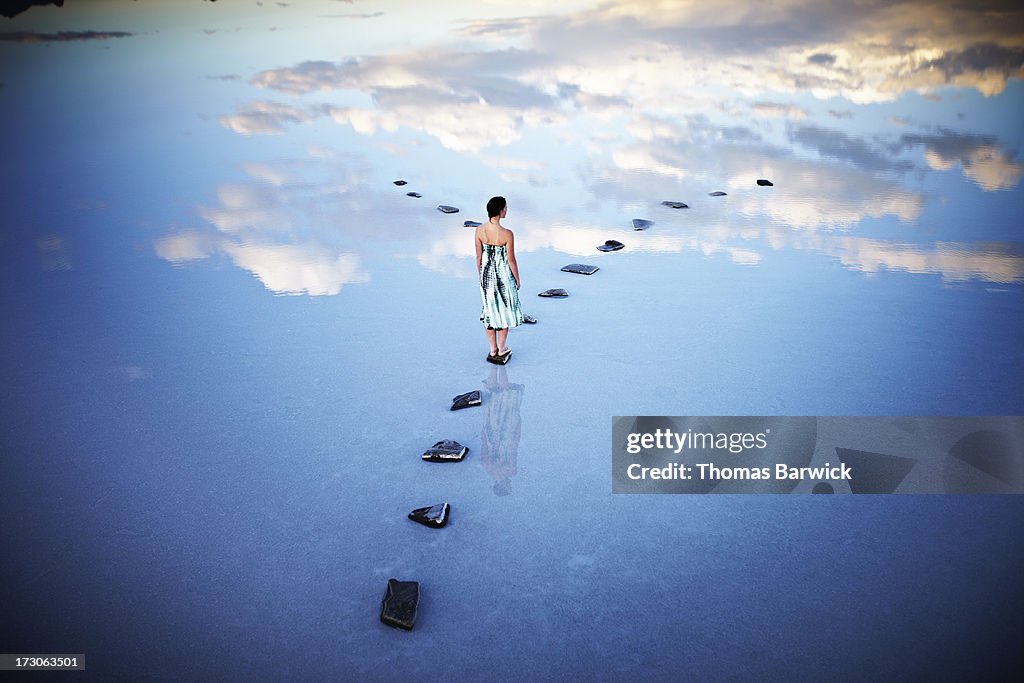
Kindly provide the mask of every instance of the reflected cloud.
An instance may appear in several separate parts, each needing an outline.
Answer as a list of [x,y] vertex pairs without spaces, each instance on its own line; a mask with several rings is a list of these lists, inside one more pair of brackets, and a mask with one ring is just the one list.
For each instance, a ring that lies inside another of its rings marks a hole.
[[985,191],[1009,190],[1017,186],[1024,171],[1024,167],[1012,161],[991,137],[967,135],[941,130],[939,134],[929,135],[903,135],[896,148],[925,146],[925,160],[930,168],[942,171],[949,170],[958,165],[963,169],[963,173]]
[[1015,245],[1006,243],[972,244],[941,242],[930,245],[923,245],[854,237],[832,236],[804,236],[794,239],[787,235],[784,239],[794,243],[789,246],[815,250],[838,259],[845,267],[869,273],[886,270],[938,275],[948,282],[962,282],[976,279],[996,283],[1018,283],[1024,281],[1024,259]]
[[305,110],[288,104],[265,101],[253,101],[241,107],[235,115],[218,117],[220,122],[224,127],[242,135],[265,134],[278,134],[284,132],[285,124],[307,122],[328,113],[328,109],[321,107]]
[[751,108],[756,116],[767,117],[775,117],[788,118],[798,120],[806,118],[807,112],[801,108],[795,106],[768,102],[756,102],[751,104]]
[[789,139],[805,147],[816,150],[821,156],[850,162],[861,168],[869,170],[886,170],[907,171],[913,169],[913,164],[905,160],[897,160],[886,154],[884,149],[872,146],[863,139],[850,136],[839,130],[828,129],[813,125],[801,125],[789,129]]
[[[346,164],[327,166],[312,155],[310,159],[275,163],[245,163],[240,166],[254,182],[225,184],[217,188],[217,206],[197,208],[197,213],[215,229],[213,233],[197,230],[178,231],[154,241],[154,251],[159,257],[179,266],[220,255],[230,258],[237,266],[252,273],[268,289],[278,294],[336,295],[345,285],[369,282],[370,278],[358,254],[334,244],[345,236],[339,233],[333,216],[339,203],[358,182],[356,170]],[[330,150],[317,148],[316,152],[326,156]]]
[[[787,158],[784,151],[762,146],[719,145],[711,164],[701,157],[698,146],[683,142],[673,145],[634,144],[618,149],[613,157],[615,169],[608,169],[602,179],[593,185],[595,194],[616,197],[625,202],[637,196],[676,196],[680,191],[680,182],[685,181],[688,191],[706,194],[717,178],[725,178],[725,185],[734,192],[733,202],[747,216],[768,216],[777,223],[802,230],[850,228],[867,218],[895,215],[905,222],[916,220],[922,210],[923,198],[888,179],[859,169],[821,161]],[[777,185],[768,193],[749,192],[755,178],[775,178]],[[693,164],[693,159],[700,159],[700,165]]]
[[42,268],[48,272],[72,270],[73,263],[68,249],[64,239],[58,236],[51,235],[37,238],[36,243],[41,259]]
[[118,38],[132,37],[134,33],[117,31],[90,31],[63,31],[55,33],[44,33],[20,31],[0,33],[0,41],[34,44],[56,42],[72,42],[97,40],[102,41]]

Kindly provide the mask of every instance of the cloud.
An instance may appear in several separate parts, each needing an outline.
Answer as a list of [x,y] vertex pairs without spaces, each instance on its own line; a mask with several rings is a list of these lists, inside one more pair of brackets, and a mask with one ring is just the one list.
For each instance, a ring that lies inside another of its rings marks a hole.
[[0,33],[0,41],[23,43],[36,43],[67,42],[97,40],[107,40],[117,38],[132,37],[134,33],[117,31],[90,31],[64,31],[53,33],[26,32],[24,31]]
[[769,102],[755,102],[750,105],[756,116],[763,117],[782,117],[797,120],[806,118],[807,112],[801,108],[791,105]]
[[[362,260],[349,244],[364,222],[356,192],[362,170],[357,159],[348,158],[327,162],[321,157],[311,157],[280,162],[243,163],[240,168],[249,176],[249,182],[221,184],[216,190],[216,205],[198,207],[197,212],[214,230],[177,230],[154,241],[153,249],[160,258],[179,266],[219,256],[228,258],[239,267],[252,273],[268,289],[278,294],[336,295],[347,285],[367,282],[371,278],[362,265]],[[344,215],[350,221],[344,230],[338,226],[338,215]]]
[[869,145],[864,139],[852,137],[838,130],[811,125],[795,126],[789,130],[789,140],[817,151],[821,156],[850,162],[861,168],[869,170],[887,170],[908,171],[914,166],[911,162],[903,160],[895,160],[881,149]]
[[939,133],[926,135],[910,134],[901,136],[894,148],[898,149],[921,146],[925,147],[924,158],[929,167],[941,171],[949,170],[959,165],[965,175],[985,191],[1010,190],[1017,186],[1024,171],[1024,167],[1011,159],[993,137],[968,135],[940,129]]
[[231,116],[223,116],[218,119],[223,126],[235,132],[243,135],[264,134],[278,134],[284,132],[286,124],[310,121],[327,112],[327,108],[319,107],[304,110],[288,104],[264,101],[252,101],[240,107],[237,113]]

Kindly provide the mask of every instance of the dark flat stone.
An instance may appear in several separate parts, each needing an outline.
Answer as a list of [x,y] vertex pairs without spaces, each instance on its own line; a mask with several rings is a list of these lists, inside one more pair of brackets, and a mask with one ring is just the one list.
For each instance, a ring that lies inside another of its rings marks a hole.
[[407,181],[403,180],[397,180],[393,181],[396,186],[403,186],[407,184]]
[[475,390],[457,396],[452,399],[453,404],[450,410],[453,411],[469,407],[481,405],[481,396],[479,390]]
[[524,315],[523,318],[524,323],[529,324],[535,324],[537,323],[537,319],[529,315]]
[[720,191],[715,191],[710,193],[709,192],[709,196],[717,197],[720,196],[726,196],[727,194],[726,192]]
[[654,222],[644,219],[633,219],[632,222],[634,230],[644,230],[652,226]]
[[591,275],[599,270],[598,266],[583,264],[569,264],[561,268],[560,271],[587,275]]
[[466,220],[465,222],[464,220],[464,227],[479,227],[482,223],[470,220]]
[[459,212],[458,208],[446,205],[440,205],[436,208],[442,212],[448,214],[453,214]]
[[395,579],[389,579],[386,593],[382,603],[382,609],[380,618],[383,623],[390,626],[412,631],[416,618],[419,599],[419,583],[414,581],[399,581]]
[[624,248],[624,244],[615,240],[607,240],[604,244],[597,247],[598,250],[604,252],[609,252],[619,250]]
[[542,297],[552,297],[563,298],[568,296],[568,292],[566,290],[559,288],[545,290],[538,295]]
[[415,198],[421,198],[422,196],[420,193],[416,192],[409,192],[408,191],[407,196]]
[[687,204],[683,202],[673,201],[669,201],[667,200],[662,202],[662,205],[675,209],[689,208]]
[[450,506],[447,502],[426,507],[418,508],[408,514],[408,518],[419,523],[432,528],[443,528],[447,523],[450,510]]
[[506,354],[502,356],[493,356],[489,355],[485,358],[488,362],[499,365],[506,365],[510,359],[512,355],[511,349]]
[[756,184],[760,186],[773,186],[773,183],[771,181],[764,179],[757,179]]
[[468,452],[468,448],[453,440],[443,440],[436,443],[430,448],[426,450],[422,456],[422,460],[433,462],[460,462]]

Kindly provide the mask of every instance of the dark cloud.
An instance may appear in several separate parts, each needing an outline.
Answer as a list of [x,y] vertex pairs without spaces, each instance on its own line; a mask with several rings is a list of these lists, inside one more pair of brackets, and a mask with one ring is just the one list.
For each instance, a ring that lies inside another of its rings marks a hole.
[[842,111],[830,109],[827,113],[834,118],[839,119],[848,119],[853,117],[853,113],[849,111]]
[[959,52],[948,53],[937,59],[927,63],[924,68],[929,69],[934,68],[942,71],[949,77],[969,72],[978,72],[992,69],[1011,73],[1024,68],[1024,47],[1007,47],[991,44],[978,44]]
[[822,65],[833,65],[837,58],[834,55],[825,53],[817,53],[808,57],[807,61],[810,63]]
[[903,134],[892,148],[896,151],[902,151],[909,148],[924,146],[935,151],[945,158],[966,158],[978,148],[999,146],[994,137],[959,133],[945,129],[939,129],[938,134]]
[[25,11],[33,6],[41,6],[52,5],[63,8],[64,0],[4,0],[0,5],[0,15],[5,17],[12,18]]
[[815,150],[824,157],[850,162],[863,169],[872,171],[889,170],[907,171],[914,165],[907,161],[896,160],[868,144],[864,139],[852,137],[838,130],[822,128],[814,125],[793,126],[789,131],[789,140]]
[[64,31],[56,33],[43,33],[19,31],[15,32],[0,33],[0,41],[24,43],[41,43],[98,40],[105,40],[116,38],[132,37],[134,34],[128,32],[112,31]]

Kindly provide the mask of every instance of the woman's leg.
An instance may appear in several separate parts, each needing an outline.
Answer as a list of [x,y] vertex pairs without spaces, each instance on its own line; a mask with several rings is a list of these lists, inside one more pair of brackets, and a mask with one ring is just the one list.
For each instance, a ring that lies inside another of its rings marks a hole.
[[496,341],[496,330],[487,328],[485,330],[490,347],[490,355],[495,355],[498,349]]
[[507,347],[505,346],[509,331],[508,327],[504,329],[500,329],[496,331],[496,341],[498,348],[499,352],[503,352]]

